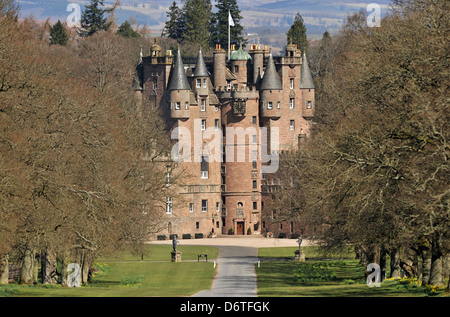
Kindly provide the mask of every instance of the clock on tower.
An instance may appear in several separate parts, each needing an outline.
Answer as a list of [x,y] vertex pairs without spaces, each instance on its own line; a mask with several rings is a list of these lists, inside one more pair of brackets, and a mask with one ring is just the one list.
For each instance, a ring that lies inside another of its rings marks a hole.
[[233,106],[233,113],[236,114],[245,114],[246,110],[246,104],[245,100],[235,100]]

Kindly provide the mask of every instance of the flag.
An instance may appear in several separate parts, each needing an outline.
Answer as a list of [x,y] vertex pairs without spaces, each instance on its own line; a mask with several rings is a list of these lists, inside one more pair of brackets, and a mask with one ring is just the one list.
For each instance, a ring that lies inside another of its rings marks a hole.
[[229,12],[229,24],[230,26],[234,26],[235,25],[232,17],[230,13],[230,10]]

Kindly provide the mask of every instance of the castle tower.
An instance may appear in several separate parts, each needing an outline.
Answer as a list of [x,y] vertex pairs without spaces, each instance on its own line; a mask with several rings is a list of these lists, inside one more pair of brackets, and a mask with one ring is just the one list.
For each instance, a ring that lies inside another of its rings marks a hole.
[[224,90],[227,85],[226,78],[226,51],[220,47],[220,44],[216,44],[216,48],[213,52],[214,59],[213,82],[215,89],[219,89],[221,86]]
[[230,58],[230,65],[232,74],[236,77],[239,90],[243,86],[247,86],[248,82],[247,65],[248,61],[252,59],[250,55],[242,49],[241,45],[239,49],[232,52]]
[[313,81],[311,72],[308,63],[307,58],[305,53],[303,53],[302,61],[301,76],[301,87],[302,97],[302,116],[308,120],[314,117],[315,109],[315,87]]
[[189,117],[191,88],[190,88],[184,68],[183,62],[181,58],[180,50],[179,49],[174,66],[167,89],[169,93],[168,101],[170,105],[170,111],[172,119],[188,119]]

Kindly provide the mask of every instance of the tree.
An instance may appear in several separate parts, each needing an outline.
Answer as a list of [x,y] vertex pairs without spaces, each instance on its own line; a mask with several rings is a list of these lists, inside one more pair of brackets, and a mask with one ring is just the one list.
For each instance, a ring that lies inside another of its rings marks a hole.
[[81,19],[81,29],[78,34],[83,37],[90,36],[94,34],[99,31],[108,30],[112,23],[112,21],[108,22],[108,18],[104,16],[106,12],[110,11],[106,9],[101,9],[100,6],[104,6],[104,0],[91,0],[90,5],[87,5],[85,11],[83,11]]
[[140,36],[140,34],[133,29],[128,21],[124,21],[120,26],[117,32],[118,35],[128,38],[139,38]]
[[210,35],[211,27],[211,21],[213,16],[212,11],[212,6],[210,0],[187,0],[184,2],[183,13],[184,28],[182,37],[184,41],[194,44],[199,44],[205,51],[209,46]]
[[173,39],[180,40],[182,39],[183,29],[183,25],[182,12],[177,5],[176,1],[173,1],[172,5],[169,7],[169,11],[165,12],[168,19],[165,23],[165,26],[162,33],[162,36],[166,36]]
[[50,28],[50,44],[52,45],[56,45],[54,44],[65,46],[67,43],[69,39],[67,32],[62,23],[58,19],[57,23]]
[[296,14],[294,22],[287,33],[287,39],[288,43],[296,44],[301,51],[306,52],[308,51],[308,49],[307,30],[305,24],[304,26],[304,22],[303,18],[300,13]]
[[216,6],[218,10],[214,15],[214,21],[211,34],[211,45],[219,44],[223,47],[227,47],[228,43],[228,35],[229,11],[233,19],[234,26],[230,27],[230,43],[238,45],[242,44],[244,48],[247,41],[242,35],[243,27],[240,23],[242,18],[241,13],[236,0],[218,0]]
[[355,247],[362,264],[377,263],[384,269],[387,253],[394,259],[392,272],[397,272],[399,265],[410,276],[421,276],[423,284],[443,285],[442,259],[449,251],[449,202],[450,198],[448,178],[449,137],[446,69],[448,50],[445,39],[445,31],[449,26],[448,1],[440,0],[426,5],[420,0],[415,0],[397,8],[383,20],[379,28],[367,28],[364,11],[351,16],[338,36],[329,44],[325,36],[321,47],[331,44],[330,57],[318,80],[320,84],[316,101],[317,123],[307,144],[279,166],[287,177],[294,177],[294,187],[288,186],[280,191],[279,209],[285,211],[290,218],[306,219],[311,225],[322,228],[320,238],[329,247],[351,244]]

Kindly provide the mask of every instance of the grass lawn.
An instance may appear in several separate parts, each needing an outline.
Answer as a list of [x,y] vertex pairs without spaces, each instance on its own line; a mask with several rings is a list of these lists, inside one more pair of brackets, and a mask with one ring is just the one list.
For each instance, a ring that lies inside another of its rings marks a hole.
[[[77,288],[65,288],[58,285],[41,285],[33,286],[9,285],[0,287],[0,296],[52,297],[133,297],[159,296],[164,297],[188,296],[211,287],[215,271],[213,264],[210,260],[217,257],[218,249],[213,247],[199,246],[182,246],[178,248],[182,253],[183,261],[193,261],[172,263],[170,253],[173,247],[160,245],[149,245],[143,261],[140,256],[134,256],[130,254],[125,254],[119,257],[109,258],[99,258],[96,262],[97,273],[93,275],[93,283],[85,287]],[[197,254],[208,254],[208,262],[203,261],[197,263]]]
[[324,256],[332,260],[323,261],[324,255],[318,247],[306,247],[301,248],[306,252],[306,262],[293,262],[294,248],[259,248],[260,268],[256,267],[258,290],[258,296],[265,297],[291,297],[295,296],[314,297],[400,297],[436,295],[441,296],[448,296],[448,293],[441,292],[433,293],[424,288],[416,287],[414,281],[404,280],[387,280],[381,284],[381,287],[368,287],[366,282],[364,269],[355,258],[350,250],[344,250],[343,253]]

